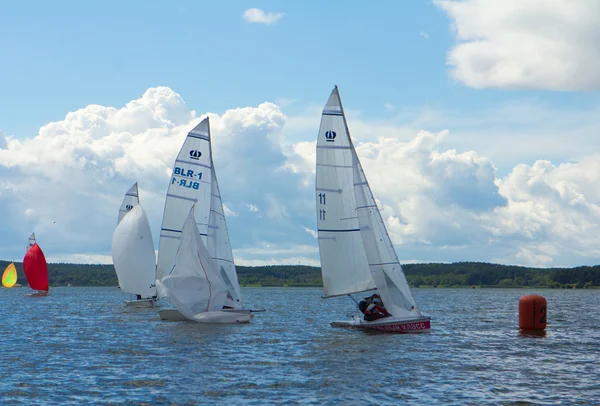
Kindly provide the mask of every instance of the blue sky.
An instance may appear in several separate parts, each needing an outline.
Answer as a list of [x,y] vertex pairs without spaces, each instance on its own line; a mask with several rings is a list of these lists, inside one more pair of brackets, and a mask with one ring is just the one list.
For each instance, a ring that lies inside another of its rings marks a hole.
[[[312,203],[310,142],[315,140],[320,110],[333,86],[338,84],[353,136],[366,152],[378,151],[367,174],[382,205],[389,207],[388,226],[403,261],[443,261],[478,260],[541,266],[592,264],[600,262],[600,253],[589,240],[599,233],[582,225],[600,225],[598,176],[593,174],[600,146],[597,135],[600,77],[595,68],[600,49],[593,39],[597,29],[587,16],[595,14],[597,5],[583,2],[570,8],[570,18],[563,17],[568,3],[533,1],[526,8],[517,1],[495,2],[470,0],[453,2],[401,1],[358,2],[209,1],[110,1],[2,2],[0,9],[0,162],[0,206],[11,216],[2,227],[25,241],[31,230],[50,239],[48,258],[69,261],[108,261],[113,218],[104,221],[99,201],[116,202],[132,182],[139,181],[156,236],[160,225],[162,180],[171,165],[168,154],[155,158],[165,167],[139,157],[155,157],[147,138],[154,129],[173,141],[171,150],[202,115],[210,113],[223,124],[214,136],[241,140],[235,145],[225,142],[215,148],[234,162],[250,150],[255,157],[265,154],[259,165],[248,157],[248,169],[222,159],[221,189],[233,213],[228,219],[239,263],[318,263],[315,238],[302,228],[315,229]],[[57,238],[43,225],[63,212],[65,195],[97,213],[97,220],[78,228],[67,219]],[[89,104],[122,110],[134,100],[150,109],[144,113],[128,112],[138,126],[112,122],[105,134],[89,116]],[[400,180],[408,172],[423,180],[421,186],[399,185],[400,194],[377,188],[379,174],[392,171]],[[106,146],[111,136],[123,130],[130,133],[138,150]],[[280,16],[270,23],[246,21],[244,11],[254,8]],[[21,245],[6,235],[0,258],[20,256]],[[62,186],[53,179],[80,179],[86,186]],[[428,205],[441,216],[437,221],[415,209]],[[35,176],[45,187],[21,187]],[[74,162],[58,172],[55,163],[63,159]],[[79,112],[77,123],[64,121],[68,113]],[[38,199],[48,202],[43,209],[30,202]],[[35,174],[30,165],[50,166]],[[164,113],[167,124],[150,119]],[[97,141],[87,148],[84,133]],[[146,92],[157,87],[171,91]],[[245,179],[251,172],[261,179]],[[151,174],[146,185],[141,174]],[[244,210],[249,204],[261,211]],[[408,153],[425,157],[417,161]],[[94,190],[103,196],[93,199]]]

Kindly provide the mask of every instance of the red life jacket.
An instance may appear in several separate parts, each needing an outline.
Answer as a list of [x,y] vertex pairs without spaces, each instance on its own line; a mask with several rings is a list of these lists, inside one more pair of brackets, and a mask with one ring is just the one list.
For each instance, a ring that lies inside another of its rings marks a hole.
[[365,320],[366,320],[370,321],[379,319],[385,317],[390,316],[390,315],[384,307],[374,304],[370,304],[367,308],[364,313],[365,315]]

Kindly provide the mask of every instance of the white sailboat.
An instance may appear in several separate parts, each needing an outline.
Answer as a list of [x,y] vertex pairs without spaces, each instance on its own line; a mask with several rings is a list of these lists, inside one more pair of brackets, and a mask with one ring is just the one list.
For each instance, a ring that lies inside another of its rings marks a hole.
[[359,293],[376,290],[389,316],[370,321],[357,316],[348,321],[331,322],[331,327],[349,327],[398,332],[424,332],[430,330],[430,318],[422,315],[418,309],[403,272],[350,137],[337,87],[335,86],[323,111],[317,144],[316,177],[316,206],[318,226],[318,239],[325,298]]
[[195,321],[214,323],[248,322],[253,317],[250,310],[244,310],[232,253],[218,184],[212,158],[209,119],[206,118],[188,134],[176,159],[166,198],[160,242],[157,271],[157,285],[167,286],[164,281],[168,281],[167,277],[182,271],[177,266],[181,249],[184,223],[189,216],[192,207],[200,242],[207,253],[211,263],[218,277],[219,283],[223,283],[227,290],[225,301],[221,306],[227,316],[220,314],[203,315],[193,314],[184,308],[181,300],[177,298],[179,294],[186,295],[183,286],[180,294],[178,285],[174,285],[166,289],[159,289],[159,296],[168,298],[177,310],[163,309],[159,313],[162,320],[178,321],[187,319]]
[[117,274],[120,288],[126,292],[137,295],[138,300],[125,301],[125,305],[139,307],[152,307],[157,304],[155,283],[156,273],[156,259],[149,221],[142,207],[139,202],[137,181],[125,195],[119,211],[118,225],[113,234],[112,243],[112,255],[114,267]]

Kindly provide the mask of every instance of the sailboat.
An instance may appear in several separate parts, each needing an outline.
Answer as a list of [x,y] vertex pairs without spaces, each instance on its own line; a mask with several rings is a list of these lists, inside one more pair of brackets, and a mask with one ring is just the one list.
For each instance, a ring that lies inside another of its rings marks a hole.
[[[211,267],[215,269],[218,282],[211,279],[211,285],[223,283],[227,290],[224,305],[226,310],[210,315],[193,315],[180,304],[179,294],[185,294],[185,290],[173,285],[165,289],[159,289],[159,296],[166,296],[176,306],[178,310],[164,309],[159,312],[161,319],[174,321],[189,320],[214,323],[248,322],[253,318],[252,312],[264,311],[264,309],[253,310],[243,309],[241,294],[233,257],[217,179],[212,158],[209,121],[208,117],[203,120],[188,134],[176,159],[167,193],[160,238],[157,271],[157,288],[161,282],[163,287],[168,286],[166,277],[177,275],[182,269],[177,270],[176,259],[187,263],[185,259],[178,259],[183,244],[191,244],[182,240],[184,223],[189,219],[192,206],[199,241],[204,248],[202,252],[210,257]],[[197,264],[197,271],[203,269]],[[198,296],[199,301],[205,300]]]
[[15,265],[11,262],[6,268],[3,274],[2,279],[2,284],[5,288],[9,288],[14,287],[17,281],[17,273]]
[[369,321],[357,316],[347,321],[337,321],[330,323],[332,327],[346,327],[396,332],[425,332],[430,330],[430,318],[421,314],[417,306],[402,269],[351,139],[338,90],[336,85],[323,109],[316,150],[316,207],[318,227],[318,239],[325,298],[347,295],[357,302],[352,295],[376,290],[389,316]]
[[49,294],[48,271],[47,263],[44,254],[39,246],[35,241],[35,236],[33,233],[29,239],[29,243],[31,243],[33,237],[33,244],[28,249],[23,260],[23,268],[29,287],[37,292],[30,294],[28,296],[45,296]]
[[146,307],[154,307],[157,301],[154,284],[156,273],[156,259],[149,221],[142,207],[139,203],[137,181],[125,195],[119,213],[119,221],[112,238],[112,255],[114,267],[117,274],[120,288],[124,291],[138,296],[138,300],[125,301],[125,306]]

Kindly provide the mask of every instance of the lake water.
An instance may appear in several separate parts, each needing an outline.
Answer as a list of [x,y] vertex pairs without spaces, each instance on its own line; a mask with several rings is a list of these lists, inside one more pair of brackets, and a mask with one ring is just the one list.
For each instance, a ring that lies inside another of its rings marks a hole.
[[[0,403],[34,404],[145,403],[158,404],[277,404],[292,403],[315,404],[514,404],[600,404],[600,291],[575,290],[417,289],[413,291],[421,309],[432,316],[432,332],[425,334],[384,334],[330,328],[329,323],[355,311],[349,298],[321,299],[322,289],[302,288],[243,288],[246,303],[252,307],[265,307],[267,312],[258,314],[250,325],[203,325],[192,323],[160,322],[155,309],[127,309],[121,302],[130,297],[116,288],[53,288],[49,297],[24,297],[29,288],[0,289],[3,314],[0,326]],[[549,305],[547,334],[543,337],[520,335],[518,328],[518,299],[529,292],[546,296]]]

